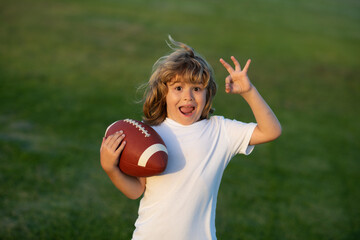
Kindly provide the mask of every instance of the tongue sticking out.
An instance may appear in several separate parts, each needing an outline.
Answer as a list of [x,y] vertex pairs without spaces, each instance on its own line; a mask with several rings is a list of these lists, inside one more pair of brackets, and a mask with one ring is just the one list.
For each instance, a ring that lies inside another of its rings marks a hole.
[[183,114],[187,115],[191,114],[194,109],[194,107],[181,107],[180,110]]

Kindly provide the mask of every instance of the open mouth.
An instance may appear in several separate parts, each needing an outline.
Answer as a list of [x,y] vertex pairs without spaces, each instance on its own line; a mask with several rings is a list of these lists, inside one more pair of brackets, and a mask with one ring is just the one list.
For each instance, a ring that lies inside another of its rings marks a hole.
[[195,107],[191,106],[183,106],[179,108],[180,112],[184,115],[187,116],[191,116],[193,112],[195,109]]

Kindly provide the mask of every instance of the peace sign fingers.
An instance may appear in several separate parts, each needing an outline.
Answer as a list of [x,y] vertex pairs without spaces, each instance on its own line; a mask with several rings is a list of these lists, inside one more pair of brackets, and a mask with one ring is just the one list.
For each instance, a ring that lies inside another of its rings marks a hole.
[[250,90],[252,85],[247,75],[247,72],[249,68],[251,62],[250,58],[249,61],[248,59],[243,70],[242,71],[241,66],[237,59],[233,56],[231,56],[231,60],[233,61],[234,67],[233,67],[223,59],[221,57],[220,61],[227,71],[228,71],[229,75],[225,80],[225,91],[228,93],[235,93],[242,94]]
[[233,56],[231,56],[231,60],[232,60],[235,66],[235,69],[228,63],[222,58],[221,57],[220,61],[230,74],[234,73],[235,72],[242,72],[246,74],[250,65],[251,61],[252,60],[248,59],[245,66],[243,70],[241,70],[241,66],[237,59]]

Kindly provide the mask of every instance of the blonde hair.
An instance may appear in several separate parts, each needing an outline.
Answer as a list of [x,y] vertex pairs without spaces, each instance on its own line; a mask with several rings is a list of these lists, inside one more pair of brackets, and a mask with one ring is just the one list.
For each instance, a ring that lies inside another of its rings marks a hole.
[[205,59],[198,54],[193,48],[183,43],[174,41],[169,35],[170,44],[168,43],[169,47],[174,50],[171,54],[160,58],[154,65],[152,74],[146,88],[144,96],[143,113],[144,113],[143,120],[146,123],[150,125],[157,125],[161,123],[166,119],[167,115],[166,96],[168,91],[167,84],[179,77],[190,83],[201,84],[206,88],[206,103],[202,113],[200,119],[208,119],[214,111],[212,107],[212,101],[216,93],[217,89],[212,69]]

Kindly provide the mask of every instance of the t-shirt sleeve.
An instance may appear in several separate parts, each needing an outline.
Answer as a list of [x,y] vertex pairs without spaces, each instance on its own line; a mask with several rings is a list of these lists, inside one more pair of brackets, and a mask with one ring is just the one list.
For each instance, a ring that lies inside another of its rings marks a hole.
[[255,123],[244,123],[236,120],[224,119],[224,121],[225,127],[229,142],[229,148],[232,154],[232,155],[241,154],[248,155],[253,151],[254,147],[254,145],[249,145],[250,140],[253,132],[255,128],[258,125]]

